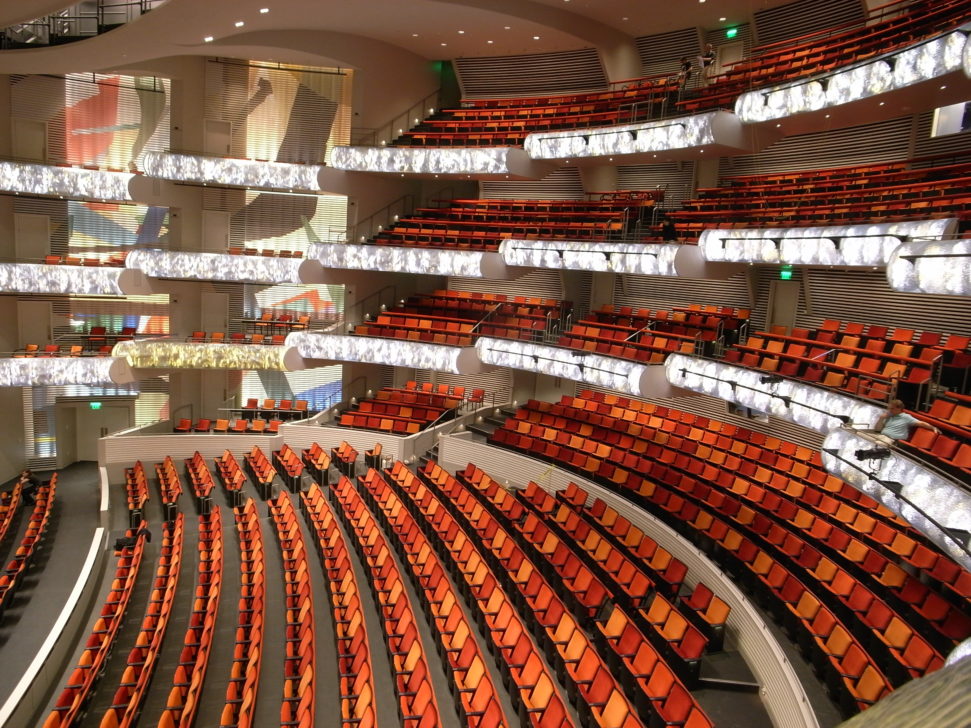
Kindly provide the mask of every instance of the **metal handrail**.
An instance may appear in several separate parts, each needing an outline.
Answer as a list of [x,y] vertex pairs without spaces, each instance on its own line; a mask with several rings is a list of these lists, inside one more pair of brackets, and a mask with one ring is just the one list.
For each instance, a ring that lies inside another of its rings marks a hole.
[[370,215],[363,220],[353,225],[351,234],[348,240],[360,244],[366,243],[385,229],[393,226],[401,216],[408,215],[415,211],[415,199],[413,194],[405,194]]
[[[435,113],[441,94],[440,88],[410,106],[409,109],[394,116],[390,121],[353,141],[355,146],[383,146],[391,143],[395,138]],[[415,123],[410,122],[413,118]]]

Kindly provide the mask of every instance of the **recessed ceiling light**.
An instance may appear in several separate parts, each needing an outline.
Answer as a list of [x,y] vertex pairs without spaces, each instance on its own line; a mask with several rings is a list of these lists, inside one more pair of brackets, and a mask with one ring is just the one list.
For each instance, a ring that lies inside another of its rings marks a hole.
[[419,37],[419,34],[417,33],[412,33],[412,37]]
[[465,34],[465,31],[463,30],[457,30],[458,34]]
[[944,90],[948,87],[945,85],[941,85],[940,88],[940,90]]
[[777,123],[776,126],[776,128],[780,128],[781,127],[781,123]]
[[826,118],[830,118],[830,114],[826,114],[825,117]]
[[205,37],[204,38],[204,42],[211,42],[215,39],[214,38],[213,36],[207,36]]
[[533,40],[540,40],[540,36],[536,35],[534,35],[533,38]]
[[720,17],[719,20],[719,22],[724,22],[728,19],[725,17]]
[[269,12],[269,8],[260,8],[259,12],[262,14],[266,14]]
[[879,106],[884,106],[885,104],[885,102],[881,101],[880,103],[879,101]]
[[495,42],[492,40],[487,40],[487,44],[492,44]]
[[244,21],[236,21],[234,25],[238,28],[241,27],[242,27],[246,24],[245,23]]
[[441,46],[447,46],[447,43],[442,41]]
[[510,30],[511,28],[512,27],[507,25],[503,27],[506,30]]

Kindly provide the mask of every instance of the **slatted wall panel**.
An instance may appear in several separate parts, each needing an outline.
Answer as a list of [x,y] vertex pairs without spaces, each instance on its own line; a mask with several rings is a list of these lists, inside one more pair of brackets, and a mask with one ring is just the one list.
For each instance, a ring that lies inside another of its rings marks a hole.
[[667,74],[675,76],[679,70],[681,57],[687,55],[697,55],[700,50],[698,28],[690,27],[663,33],[639,37],[635,39],[636,45],[641,63],[641,71],[643,76],[651,76]]
[[64,256],[68,255],[71,233],[70,216],[68,210],[68,201],[59,199],[30,197],[26,196],[15,196],[13,201],[14,213],[48,216],[49,220],[50,254]]
[[47,162],[96,165],[102,168],[127,169],[130,162],[138,160],[144,151],[164,151],[170,146],[169,80],[146,76],[128,76],[109,74],[76,73],[65,76],[10,75],[11,117],[47,124]]
[[[754,39],[752,26],[749,22],[731,26],[735,31],[734,37],[730,38],[727,37],[725,28],[720,28],[706,31],[704,34],[703,42],[712,44],[716,51],[719,45],[726,44],[734,44],[741,43],[743,56],[747,57],[752,49],[756,44]],[[692,61],[697,66],[697,62],[693,58]]]
[[797,0],[797,2],[754,12],[754,18],[758,45],[765,45],[797,37],[806,33],[865,19],[866,14],[862,0]]
[[448,277],[448,286],[450,290],[456,290],[489,293],[496,293],[514,297],[523,295],[536,297],[561,299],[565,297],[563,280],[559,272],[555,270],[535,270],[517,279],[505,281],[475,278],[453,277]]
[[578,167],[563,166],[541,180],[493,180],[479,182],[481,199],[584,199],[584,190]]
[[934,111],[927,111],[918,115],[916,127],[916,138],[914,150],[914,156],[919,157],[944,154],[951,155],[971,155],[971,131],[937,137],[931,137],[934,115]]
[[903,293],[891,290],[882,271],[813,270],[805,271],[810,309],[796,319],[801,326],[816,327],[825,319],[834,319],[949,333],[971,335],[971,298],[925,294]]
[[695,161],[686,161],[644,165],[618,166],[618,190],[649,190],[659,187],[664,190],[664,200],[662,206],[666,208],[678,208],[692,196],[694,188]]
[[911,117],[902,117],[897,119],[856,127],[786,137],[774,143],[758,155],[721,158],[719,170],[721,176],[761,174],[875,163],[905,159],[909,157],[912,122]]
[[513,371],[507,368],[496,368],[474,375],[459,375],[423,370],[416,372],[416,381],[420,383],[431,382],[453,386],[465,386],[468,393],[477,388],[483,389],[487,392],[486,402],[490,402],[493,395],[497,404],[503,404],[511,400],[514,376]]
[[623,276],[615,288],[613,305],[627,305],[635,308],[668,309],[674,306],[688,306],[692,304],[731,306],[742,308],[752,308],[746,276],[743,272],[725,280],[706,280],[675,277],[671,278],[654,276]]
[[607,77],[597,50],[592,47],[578,50],[539,54],[454,59],[454,65],[463,95],[465,99],[544,96],[602,90],[607,87]]
[[351,73],[345,70],[260,63],[226,59],[209,59],[206,68],[205,115],[207,119],[224,121],[232,124],[230,156],[286,162],[324,164],[331,148],[338,144],[348,144],[350,137],[351,113],[350,107]]

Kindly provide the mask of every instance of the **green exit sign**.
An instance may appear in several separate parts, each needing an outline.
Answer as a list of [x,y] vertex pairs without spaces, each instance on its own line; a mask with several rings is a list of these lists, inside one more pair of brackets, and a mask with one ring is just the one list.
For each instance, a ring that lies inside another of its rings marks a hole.
[[793,270],[791,265],[787,265],[782,267],[779,272],[779,276],[781,280],[791,280],[793,276]]
[[726,32],[726,37],[730,39],[736,37],[738,32],[738,28],[729,28]]
[[92,401],[88,403],[91,410],[99,410],[103,407],[101,402]]

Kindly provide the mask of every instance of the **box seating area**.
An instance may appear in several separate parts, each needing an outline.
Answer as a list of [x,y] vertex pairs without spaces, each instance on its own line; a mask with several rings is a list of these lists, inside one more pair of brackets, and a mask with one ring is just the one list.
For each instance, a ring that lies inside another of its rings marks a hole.
[[658,118],[667,105],[669,97],[677,91],[677,81],[668,75],[647,77],[614,83],[609,90],[579,94],[539,97],[462,101],[462,107],[442,109],[396,139],[393,143],[397,145],[420,146],[521,146],[526,136],[532,133],[633,123]]
[[454,396],[386,388],[377,392],[374,398],[361,400],[357,405],[341,413],[339,421],[340,426],[383,431],[406,435],[414,434],[433,424],[452,419],[463,400]]
[[174,728],[179,725],[191,725],[198,709],[204,677],[208,667],[222,588],[223,556],[223,536],[220,508],[216,505],[208,515],[199,516],[198,566],[193,603],[178,665],[174,671],[165,709],[159,722],[160,728]]
[[410,598],[403,584],[400,572],[385,538],[365,502],[346,477],[341,477],[330,493],[336,509],[348,533],[353,535],[353,542],[368,575],[370,588],[379,611],[379,620],[395,676],[394,687],[397,699],[399,719],[404,728],[430,728],[441,725],[438,706],[417,626],[416,614]]
[[[621,492],[666,520],[737,571],[781,618],[791,612],[789,624],[848,713],[869,704],[888,688],[941,666],[943,655],[971,633],[967,604],[971,591],[971,576],[883,507],[821,469],[817,452],[700,417],[604,394],[599,402],[590,394],[577,398],[564,397],[559,405],[532,401],[493,436],[492,442],[564,465]],[[857,668],[851,675],[842,661],[852,645]],[[529,436],[517,431],[523,422],[530,422]],[[915,568],[923,572],[921,581],[910,575]]]
[[144,553],[144,535],[138,533],[144,521],[140,527],[128,531],[125,535],[136,539],[134,545],[116,553],[117,561],[113,581],[93,630],[87,640],[77,664],[55,702],[55,706],[43,722],[43,728],[66,728],[74,724],[82,713],[93,688],[101,677],[119,630],[122,626]]
[[362,495],[394,544],[395,550],[401,555],[427,619],[432,625],[438,651],[452,680],[451,691],[462,722],[477,728],[508,726],[495,687],[485,663],[484,656],[475,635],[475,626],[470,624],[461,606],[461,596],[453,589],[441,560],[415,521],[376,470],[370,469],[360,481]]
[[257,398],[248,398],[241,409],[244,418],[265,418],[270,417],[288,420],[306,418],[310,412],[308,400],[298,399],[283,399],[265,398],[261,400]]
[[12,357],[17,358],[41,358],[64,357],[76,357],[97,355],[102,356],[111,356],[111,346],[106,345],[99,347],[97,351],[86,350],[83,345],[73,344],[26,344],[24,348],[13,352]]
[[135,726],[154,673],[171,614],[181,569],[184,534],[184,517],[180,512],[175,519],[164,523],[160,553],[150,596],[138,635],[127,659],[127,664],[109,707],[100,724],[104,728]]
[[504,238],[597,241],[622,238],[643,213],[654,205],[659,195],[653,191],[596,192],[600,199],[567,201],[482,199],[476,200],[447,200],[444,207],[421,209],[416,216],[403,217],[374,238],[374,244],[495,251]]
[[739,228],[766,226],[791,227],[860,223],[884,223],[936,217],[957,217],[966,222],[971,196],[968,192],[971,175],[971,163],[947,164],[947,158],[913,159],[905,163],[813,170],[794,173],[761,176],[751,175],[725,179],[719,188],[698,189],[699,196],[684,203],[682,209],[668,212],[683,239],[695,239],[706,227]]
[[732,343],[747,332],[750,310],[731,307],[704,306],[699,304],[688,307],[674,307],[670,310],[634,309],[630,306],[617,306],[606,304],[596,311],[592,311],[588,320],[639,330],[647,329],[656,332],[695,336],[710,342]]
[[[56,471],[48,482],[38,487],[35,493],[35,499],[24,534],[12,557],[0,574],[0,617],[13,599],[23,579],[31,565],[39,546],[45,539],[55,499],[57,483]],[[0,510],[0,531],[6,531],[14,515],[9,507],[11,503],[15,509],[19,502],[19,491],[16,498],[12,497],[5,514]]]
[[123,252],[104,257],[87,257],[52,255],[46,255],[43,261],[45,265],[97,266],[116,267],[124,267],[127,254]]
[[436,290],[430,294],[417,294],[398,305],[377,315],[374,321],[356,325],[354,332],[359,335],[401,338],[455,346],[470,346],[478,336],[532,340],[541,340],[547,331],[558,325],[572,307],[572,302],[522,296],[508,297],[504,295],[461,291]]
[[563,347],[601,354],[605,356],[634,360],[646,363],[662,363],[670,352],[679,352],[694,354],[703,352],[703,342],[700,335],[668,333],[656,337],[651,331],[631,326],[621,326],[609,324],[600,324],[593,321],[580,321],[569,328],[558,338],[557,344]]
[[747,59],[733,65],[728,72],[716,78],[706,89],[677,103],[677,107],[687,113],[714,108],[731,107],[738,95],[753,88],[761,88],[805,77],[810,77],[899,49],[959,26],[967,20],[966,5],[960,0],[901,0],[885,4],[868,16],[866,22],[849,24],[843,27],[825,28],[788,40],[753,48]]
[[816,329],[796,327],[789,331],[784,327],[774,327],[770,332],[756,332],[743,344],[738,344],[725,351],[724,357],[727,361],[844,390],[857,396],[884,401],[897,396],[913,408],[926,402],[930,382],[966,385],[968,371],[971,367],[970,337],[879,326],[830,319],[825,321]]
[[279,250],[233,247],[229,247],[226,252],[231,255],[247,255],[265,257],[294,258],[302,258],[304,254],[301,250]]

